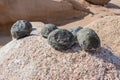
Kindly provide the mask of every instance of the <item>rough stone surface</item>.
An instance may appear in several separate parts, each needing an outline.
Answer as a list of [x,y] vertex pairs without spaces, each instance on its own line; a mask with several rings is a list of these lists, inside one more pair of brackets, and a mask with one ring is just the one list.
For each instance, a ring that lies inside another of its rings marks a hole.
[[16,24],[15,22],[11,28],[11,34],[13,39],[17,39],[22,38],[26,36],[29,36],[32,30],[32,26],[31,23],[25,20],[20,20],[16,22]]
[[105,5],[109,2],[111,1],[109,0],[85,0],[93,4],[100,5]]
[[73,34],[67,30],[63,29],[57,29],[55,30],[49,34],[48,39],[48,43],[54,48],[58,50],[65,50],[71,48],[74,43],[75,43]]
[[87,27],[91,28],[91,29],[95,30],[96,34],[97,33],[101,40],[101,43],[111,49],[116,52],[116,56],[119,56],[120,58],[120,16],[108,16],[106,17],[105,17],[101,19],[97,20],[86,26]]
[[[11,23],[17,21],[15,20],[22,19],[32,21],[41,21],[47,23],[51,23],[64,20],[67,19],[72,19],[74,17],[81,17],[79,16],[83,17],[87,15],[89,13],[85,11],[86,9],[87,8],[79,3],[81,2],[75,2],[77,1],[73,0],[71,2],[68,0],[69,1],[63,0],[34,0],[36,1],[32,0],[14,0],[16,1],[8,0],[0,0],[0,12],[3,14],[0,14],[0,24],[8,25],[7,24],[7,23]],[[77,5],[80,5],[76,7],[73,7]],[[80,8],[76,10],[75,8]]]
[[54,49],[48,44],[46,39],[45,39],[39,34],[40,28],[36,28],[38,29],[31,33],[33,34],[35,34],[28,37],[17,40],[12,41],[0,49],[0,80],[119,80],[120,78],[120,58],[114,55],[114,52],[106,47],[102,46],[102,47],[98,52],[92,53],[88,53],[80,50],[79,46],[75,46],[68,50],[61,52]]
[[78,30],[77,37],[78,41],[81,48],[81,49],[89,51],[96,50],[99,48],[100,48],[100,40],[98,36],[95,31],[89,28],[85,28],[81,29],[79,32]]
[[79,26],[78,27],[74,27],[69,30],[74,36],[75,40],[75,43],[78,43],[77,36],[77,32],[83,28],[84,27]]
[[50,33],[56,29],[58,28],[53,24],[46,24],[42,27],[41,31],[41,35],[45,38],[47,38]]

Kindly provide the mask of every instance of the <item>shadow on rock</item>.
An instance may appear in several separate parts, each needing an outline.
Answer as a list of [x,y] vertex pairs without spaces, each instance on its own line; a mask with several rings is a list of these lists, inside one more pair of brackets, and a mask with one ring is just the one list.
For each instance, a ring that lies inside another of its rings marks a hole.
[[92,52],[89,53],[90,55],[104,60],[104,62],[108,62],[114,64],[115,64],[117,70],[118,68],[120,71],[120,57],[116,56],[115,53],[114,53],[110,50],[104,47],[102,47],[97,51],[99,52],[90,53]]
[[78,45],[77,43],[73,45],[70,49],[61,51],[62,52],[68,54],[66,53],[71,53],[80,52],[78,51],[82,50],[79,45],[79,43]]
[[107,3],[109,4],[105,7],[109,8],[120,9],[120,6],[116,5],[112,3]]

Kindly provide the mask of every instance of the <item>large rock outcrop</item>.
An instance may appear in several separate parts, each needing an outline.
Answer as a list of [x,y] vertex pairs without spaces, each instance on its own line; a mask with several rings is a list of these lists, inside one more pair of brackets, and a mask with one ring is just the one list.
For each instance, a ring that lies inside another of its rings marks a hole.
[[[77,2],[74,0],[1,0],[0,3],[0,13],[3,13],[1,14],[0,15],[0,24],[7,24],[5,23],[15,22],[17,20],[21,19],[33,21],[40,21],[40,20],[44,22],[52,22],[68,19],[75,17],[82,16],[80,17],[84,17],[88,12],[84,11],[87,9],[85,7],[78,2]],[[77,8],[79,9],[76,9]]]
[[46,39],[45,39],[41,36],[39,28],[36,29],[38,30],[34,30],[31,35],[31,36],[21,39],[15,41],[15,40],[10,42],[6,45],[0,49],[0,80],[85,80],[83,79],[90,80],[109,80],[107,79],[115,80],[119,80],[120,78],[120,58],[114,55],[114,52],[111,51],[103,46],[102,47],[98,52],[90,53],[85,52],[80,50],[80,49],[77,45],[70,49],[63,52],[58,51],[54,49],[48,44]]

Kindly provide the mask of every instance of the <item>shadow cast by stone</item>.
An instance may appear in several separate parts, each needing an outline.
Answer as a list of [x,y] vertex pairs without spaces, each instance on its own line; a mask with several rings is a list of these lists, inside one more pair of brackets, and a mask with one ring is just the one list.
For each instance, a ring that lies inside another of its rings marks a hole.
[[79,45],[79,43],[78,45],[77,43],[73,45],[70,49],[66,50],[58,50],[60,51],[67,54],[67,53],[71,53],[80,52],[78,51],[82,50]]
[[108,8],[120,9],[120,6],[116,5],[112,3],[107,3],[109,4],[105,6]]
[[41,36],[38,34],[31,34],[28,36]]
[[37,28],[32,28],[32,32],[33,31],[37,30]]
[[35,34],[29,34],[31,35],[27,35],[21,38],[15,39],[17,40],[26,39],[24,38],[32,37],[36,37],[41,35]]
[[89,52],[90,55],[104,60],[104,62],[108,62],[114,64],[115,64],[116,68],[116,69],[120,70],[120,57],[117,56],[108,49],[104,47],[102,47],[97,51],[99,52]]

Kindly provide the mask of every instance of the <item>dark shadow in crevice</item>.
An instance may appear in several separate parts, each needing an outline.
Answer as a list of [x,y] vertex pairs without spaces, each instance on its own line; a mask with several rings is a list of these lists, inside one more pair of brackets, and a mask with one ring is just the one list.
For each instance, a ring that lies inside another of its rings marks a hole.
[[41,36],[38,34],[33,34],[33,33],[28,36]]
[[33,31],[37,30],[37,28],[32,28],[32,32]]
[[80,52],[78,51],[82,50],[79,45],[79,43],[78,45],[77,43],[73,45],[70,49],[61,51],[62,52],[68,54],[66,53],[71,53]]
[[84,19],[83,17],[72,17],[74,18],[63,20],[64,21],[55,22],[55,24],[59,26],[63,26],[63,25],[77,21]]

